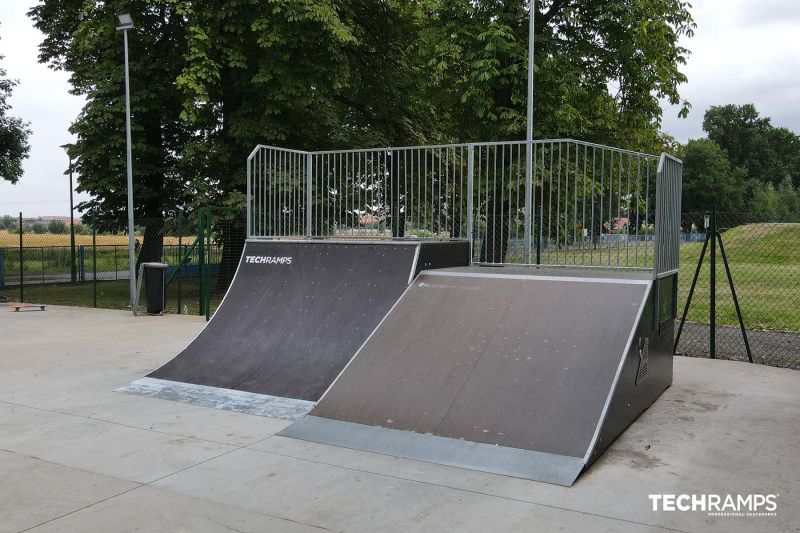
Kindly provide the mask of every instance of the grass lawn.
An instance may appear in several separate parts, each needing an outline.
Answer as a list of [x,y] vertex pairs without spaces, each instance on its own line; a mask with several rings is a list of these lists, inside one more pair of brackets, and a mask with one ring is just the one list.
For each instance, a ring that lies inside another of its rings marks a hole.
[[[67,283],[44,285],[25,285],[24,294],[26,302],[70,306],[93,307],[93,284],[89,282],[72,284]],[[199,281],[195,278],[186,278],[178,285],[177,279],[172,282],[167,289],[166,300],[166,311],[172,313],[199,314]],[[108,309],[124,309],[129,301],[129,284],[127,280],[117,281],[98,281],[96,291],[96,307]],[[19,300],[19,287],[8,287],[0,290],[0,295],[5,296],[14,301]],[[225,293],[215,290],[211,298],[211,312],[213,313]],[[140,295],[140,306],[144,309],[146,305],[146,295],[143,289]]]
[[[70,247],[70,235],[68,231],[64,234],[53,234],[49,233],[37,234],[30,232],[23,234],[23,247]],[[97,234],[96,239],[97,245],[128,245],[128,239],[127,234],[115,235],[105,235]],[[0,247],[11,248],[19,247],[19,235],[10,233],[6,230],[0,230]],[[92,246],[92,235],[81,235],[75,234],[76,246]],[[178,237],[164,236],[164,245],[178,245]],[[195,235],[183,236],[183,243],[190,244],[194,241]],[[137,234],[137,239],[142,242],[143,237]]]

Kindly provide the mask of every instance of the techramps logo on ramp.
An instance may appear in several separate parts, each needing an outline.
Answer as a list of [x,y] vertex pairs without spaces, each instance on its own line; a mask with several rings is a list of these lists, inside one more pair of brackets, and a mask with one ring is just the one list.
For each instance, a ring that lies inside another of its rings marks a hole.
[[287,265],[291,265],[293,261],[293,257],[289,256],[269,256],[249,255],[245,257],[245,263],[250,264],[270,264]]

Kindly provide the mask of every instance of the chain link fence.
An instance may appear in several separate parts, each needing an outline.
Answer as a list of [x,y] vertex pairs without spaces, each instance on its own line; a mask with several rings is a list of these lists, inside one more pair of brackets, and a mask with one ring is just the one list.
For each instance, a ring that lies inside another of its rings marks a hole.
[[[755,214],[731,213],[716,213],[715,220],[730,271],[753,361],[772,366],[800,369],[800,218],[772,217]],[[717,243],[714,279],[715,325],[715,358],[748,361],[747,347],[739,324],[732,290],[728,278],[721,248]],[[676,353],[696,357],[710,357],[711,334],[711,245],[709,241],[690,303]],[[679,314],[684,311],[712,216],[706,213],[683,213],[682,221],[681,264],[679,282]]]
[[[127,233],[102,231],[88,223],[75,224],[71,229],[68,222],[50,223],[21,216],[9,224],[7,219],[0,231],[0,297],[15,302],[117,309],[129,308],[129,278],[128,239]],[[244,210],[223,208],[208,208],[186,217],[137,220],[135,241],[136,261],[158,261],[167,264],[166,312],[174,313],[210,315],[223,296],[236,269],[244,240]],[[142,306],[146,304],[146,292],[141,290]]]
[[[755,214],[716,213],[716,225],[724,247],[754,363],[800,369],[800,218],[778,218]],[[17,219],[11,227],[0,228],[0,295],[12,301],[118,309],[124,309],[129,304],[127,234],[95,231],[90,225],[76,225],[75,245],[71,247],[69,229],[51,232],[43,222],[22,219],[22,241]],[[156,221],[141,220],[137,236],[139,257],[144,249],[145,226],[159,227],[160,260],[168,265],[167,312],[210,316],[225,294],[236,270],[246,236],[244,209],[208,208],[188,216]],[[721,251],[717,245],[715,276],[715,357],[746,362],[748,357]],[[685,356],[706,357],[710,356],[711,269],[708,244],[676,352]],[[682,218],[678,312],[684,311],[711,217],[705,213],[683,213]]]

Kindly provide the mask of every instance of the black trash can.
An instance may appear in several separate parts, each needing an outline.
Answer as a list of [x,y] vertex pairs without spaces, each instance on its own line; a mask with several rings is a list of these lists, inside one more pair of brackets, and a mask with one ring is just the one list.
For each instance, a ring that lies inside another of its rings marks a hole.
[[165,307],[165,290],[166,274],[168,265],[161,263],[143,263],[144,270],[143,275],[147,302],[146,311],[148,315],[159,315],[163,314]]

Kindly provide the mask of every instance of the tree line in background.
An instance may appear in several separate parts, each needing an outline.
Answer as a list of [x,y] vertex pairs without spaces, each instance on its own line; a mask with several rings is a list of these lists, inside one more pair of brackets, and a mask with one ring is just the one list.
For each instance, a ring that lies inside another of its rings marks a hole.
[[800,137],[786,128],[772,126],[770,118],[761,116],[753,104],[713,106],[706,111],[702,125],[708,138],[691,140],[682,148],[684,163],[683,182],[684,192],[682,208],[684,212],[710,211],[716,204],[717,211],[737,212],[748,211],[772,218],[792,219],[800,216]]
[[[74,93],[86,97],[86,104],[70,129],[78,138],[71,153],[81,180],[78,188],[92,197],[78,206],[99,226],[123,227],[126,215],[124,108],[122,40],[115,27],[117,13],[131,12],[137,27],[129,34],[136,217],[149,220],[140,259],[157,260],[161,244],[159,220],[204,205],[244,205],[246,157],[257,143],[302,149],[319,149],[516,139],[525,135],[528,31],[528,3],[523,0],[141,0],[43,0],[29,12],[37,28],[44,32],[39,61],[68,72]],[[689,109],[677,89],[687,78],[679,71],[689,53],[678,40],[695,28],[687,1],[675,0],[539,0],[535,7],[535,137],[572,137],[650,152],[660,151],[670,140],[659,133],[662,99]]]

